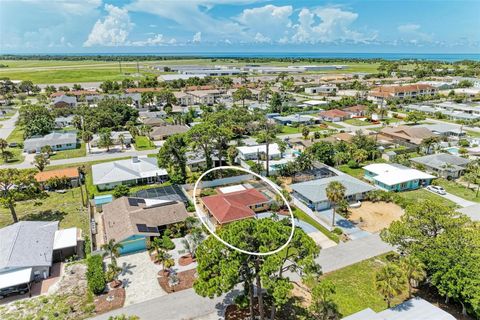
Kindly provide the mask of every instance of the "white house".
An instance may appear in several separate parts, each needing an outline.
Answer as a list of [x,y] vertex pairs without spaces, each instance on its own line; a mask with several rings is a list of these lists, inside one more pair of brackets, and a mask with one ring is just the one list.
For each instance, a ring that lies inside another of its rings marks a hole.
[[[129,144],[131,144],[133,138],[129,131],[114,131],[112,132],[111,133],[111,140],[113,145],[121,145],[120,136],[123,135],[123,140],[124,145]],[[91,147],[97,147],[100,141],[100,135],[98,134],[94,134],[90,143]]]
[[47,146],[51,146],[54,151],[74,149],[77,147],[77,139],[76,132],[71,132],[63,133],[55,132],[46,135],[42,137],[42,136],[33,137],[25,140],[24,143],[24,152],[32,153],[36,153],[40,152],[42,147]]
[[[250,146],[245,146],[237,147],[238,155],[238,159],[245,160],[258,160],[262,158],[262,156],[266,156],[267,149],[265,143],[260,145]],[[281,157],[281,152],[280,152],[278,144],[274,143],[275,144],[270,144],[268,149],[269,153],[269,158],[272,159]]]
[[305,89],[305,93],[310,94],[331,94],[335,92],[336,92],[337,88],[335,85],[319,85],[321,86],[311,87],[306,87]]
[[158,166],[156,158],[152,158],[145,156],[139,157],[135,156],[130,159],[121,160],[97,164],[92,166],[92,170],[93,184],[100,190],[109,190],[114,188],[118,185],[130,185],[145,184],[159,182],[164,182],[169,178],[166,170]]

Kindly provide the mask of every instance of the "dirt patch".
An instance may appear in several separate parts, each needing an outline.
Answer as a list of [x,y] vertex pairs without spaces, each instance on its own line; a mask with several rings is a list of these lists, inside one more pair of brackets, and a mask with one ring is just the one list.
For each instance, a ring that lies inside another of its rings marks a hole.
[[95,297],[94,301],[95,307],[95,311],[98,315],[104,313],[123,307],[125,301],[125,297],[126,297],[124,288],[117,288],[111,290],[107,293]]
[[380,231],[389,226],[392,222],[400,219],[404,212],[402,208],[394,203],[380,202],[373,203],[373,202],[366,201],[362,203],[360,208],[349,208],[350,214],[349,220],[357,224],[357,226],[366,231],[374,233]]
[[299,303],[304,307],[308,307],[311,303],[312,301],[310,292],[307,290],[305,286],[297,284],[298,283],[293,283],[293,285],[292,296],[298,298]]
[[185,255],[180,257],[178,260],[178,264],[181,266],[186,266],[195,262],[196,260],[189,254],[190,255]]
[[171,286],[169,285],[168,276],[162,276],[158,277],[158,281],[161,287],[165,292],[170,293],[192,288],[194,282],[196,278],[196,269],[191,269],[193,270],[189,270],[177,273],[178,279],[179,279],[179,283],[175,286]]
[[[234,304],[228,305],[225,311],[225,320],[249,320],[250,318],[250,308],[248,307],[244,308],[240,308],[240,307]],[[257,298],[254,298],[254,313],[256,317],[259,317],[258,305],[258,301]],[[265,311],[265,315],[269,315],[270,313],[267,307]]]

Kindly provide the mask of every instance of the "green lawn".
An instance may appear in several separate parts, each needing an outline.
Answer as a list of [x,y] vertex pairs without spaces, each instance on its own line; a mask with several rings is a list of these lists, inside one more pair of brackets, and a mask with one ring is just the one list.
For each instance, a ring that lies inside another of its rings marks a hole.
[[330,239],[336,242],[337,243],[341,242],[340,241],[339,237],[335,234],[331,232],[307,214],[298,208],[294,207],[296,208],[292,208],[295,217],[311,225],[320,231],[324,234]]
[[348,119],[344,121],[346,123],[355,126],[367,126],[372,124],[369,122],[357,119]]
[[347,167],[349,166],[345,164],[337,167],[337,169],[358,179],[363,178],[364,174],[364,169],[360,167],[358,168],[353,168]]
[[[366,308],[370,308],[377,312],[387,309],[387,304],[384,300],[382,295],[376,290],[375,281],[375,274],[387,263],[386,255],[366,260],[361,262],[330,273],[322,277],[331,281],[335,284],[336,292],[333,298],[334,302],[338,305],[342,317],[350,315]],[[396,305],[404,301],[409,296],[406,289],[403,294],[394,299],[392,305]]]
[[[81,205],[81,199],[80,188],[68,189],[66,193],[62,194],[54,192],[48,192],[48,197],[44,199],[22,201],[17,203],[16,208],[16,212],[20,220],[60,221],[60,228],[80,227],[85,233],[88,229],[88,216],[86,211]],[[0,228],[13,223],[9,209],[0,206]]]
[[453,202],[438,195],[424,189],[418,189],[416,190],[399,192],[394,194],[397,198],[395,202],[396,202],[403,207],[405,207],[411,204],[417,203],[422,201],[429,200],[448,206],[453,207],[457,207],[457,205]]
[[149,138],[145,136],[136,136],[135,139],[135,149],[138,150],[151,150],[156,148],[156,146],[151,142]]
[[480,137],[480,132],[473,131],[467,130],[465,130],[467,134],[468,135],[472,137],[476,137],[476,138]]
[[[14,164],[23,162],[25,157],[24,156],[21,148],[7,148],[8,151],[12,152],[13,156],[7,163],[10,164]],[[0,157],[0,164],[5,164],[3,157]]]
[[476,189],[471,188],[471,189],[468,188],[460,184],[453,181],[449,181],[445,179],[438,179],[434,181],[436,182],[436,184],[443,187],[447,192],[465,199],[470,201],[479,202],[480,202],[480,193],[478,197],[476,195]]
[[343,129],[345,127],[339,124],[334,122],[324,121],[323,123],[327,124],[330,128],[331,127],[339,129]]
[[16,126],[15,128],[8,137],[7,140],[10,143],[14,142],[19,143],[23,143],[24,139],[24,130],[20,126]]
[[[303,126],[294,127],[292,126],[281,126],[282,130],[280,134],[281,135],[289,134],[293,134],[302,133],[302,130]],[[326,129],[317,125],[309,125],[308,128],[310,132],[314,132],[324,130]]]
[[86,144],[82,142],[81,144],[77,145],[77,148],[75,149],[59,151],[56,151],[55,154],[51,155],[49,159],[54,160],[66,159],[82,157],[86,156]]

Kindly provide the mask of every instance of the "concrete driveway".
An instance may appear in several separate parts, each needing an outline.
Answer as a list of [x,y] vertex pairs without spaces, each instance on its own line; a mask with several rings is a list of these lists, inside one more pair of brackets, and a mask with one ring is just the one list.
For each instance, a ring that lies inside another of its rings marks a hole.
[[125,306],[138,303],[163,296],[167,294],[160,286],[157,279],[157,273],[160,271],[161,267],[153,263],[150,259],[147,252],[141,252],[122,256],[117,259],[117,264],[123,268],[122,274],[118,277],[122,281],[126,291],[126,295]]

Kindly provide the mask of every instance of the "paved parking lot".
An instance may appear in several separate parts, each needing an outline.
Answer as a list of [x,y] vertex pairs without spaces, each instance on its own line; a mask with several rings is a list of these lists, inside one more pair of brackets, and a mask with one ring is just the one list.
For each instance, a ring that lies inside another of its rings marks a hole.
[[145,301],[166,295],[167,293],[162,290],[157,280],[157,274],[161,268],[159,265],[155,265],[150,259],[147,252],[141,252],[128,255],[122,256],[117,259],[118,265],[123,268],[122,274],[118,277],[122,281],[126,291],[126,295],[125,306]]

